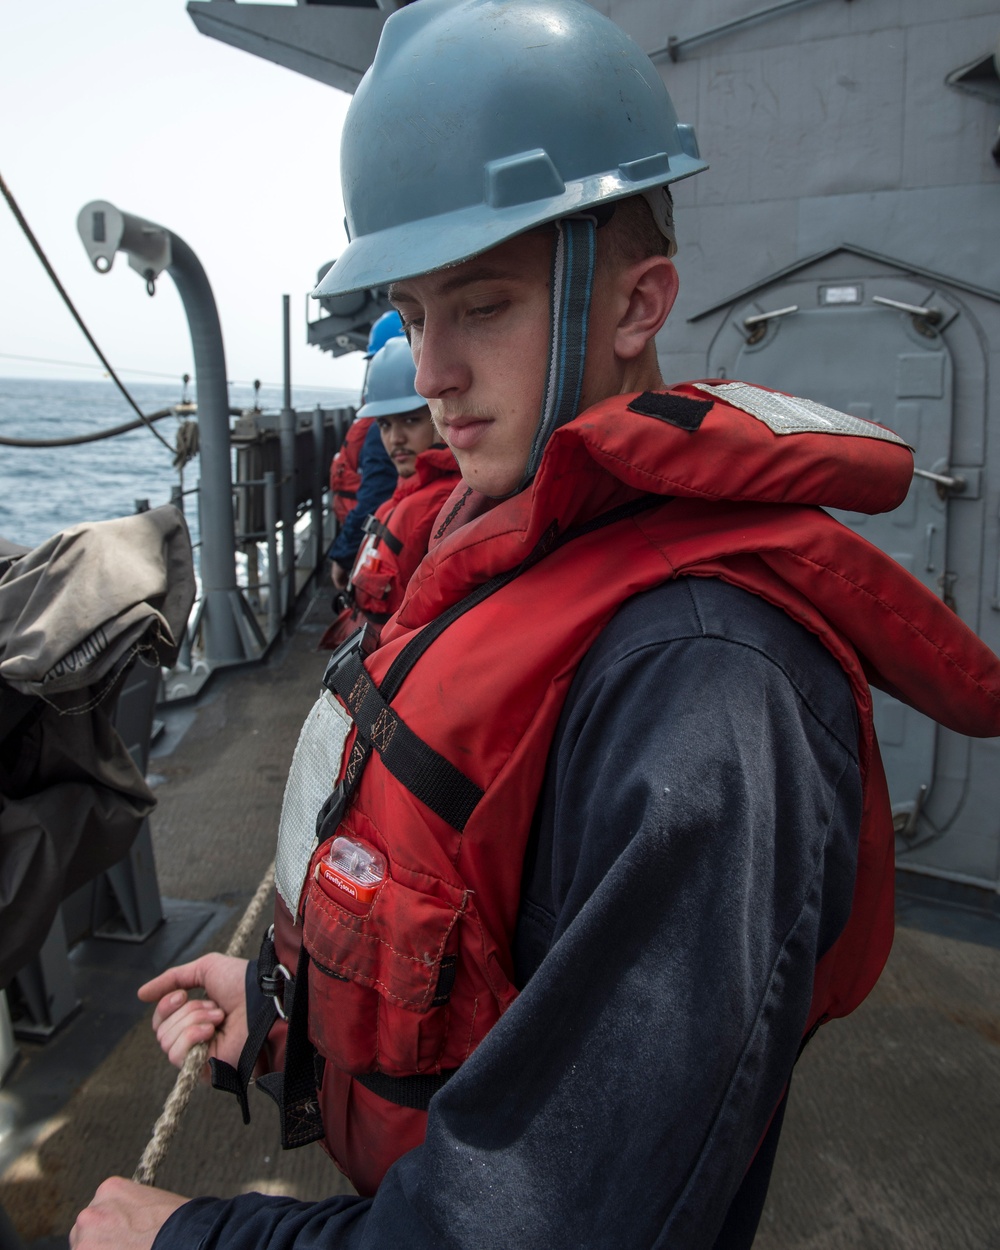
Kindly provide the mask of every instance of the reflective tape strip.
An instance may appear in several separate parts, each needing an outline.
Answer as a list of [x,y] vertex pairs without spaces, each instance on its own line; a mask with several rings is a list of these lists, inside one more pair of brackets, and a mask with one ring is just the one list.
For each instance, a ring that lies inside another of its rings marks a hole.
[[318,813],[337,783],[345,744],[352,725],[350,716],[333,695],[325,688],[304,722],[294,753],[286,785],[279,826],[275,873],[276,889],[294,917],[297,913],[299,900],[311,857],[317,845],[316,822]]
[[760,420],[777,435],[805,433],[821,433],[869,438],[908,446],[905,440],[890,430],[855,416],[844,413],[807,399],[777,394],[747,383],[739,382],[714,384],[695,382],[696,389],[713,396]]

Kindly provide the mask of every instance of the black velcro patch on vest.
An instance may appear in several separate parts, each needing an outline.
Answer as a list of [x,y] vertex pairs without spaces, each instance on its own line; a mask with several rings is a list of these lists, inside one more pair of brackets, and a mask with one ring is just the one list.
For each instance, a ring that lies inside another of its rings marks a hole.
[[629,410],[664,421],[689,432],[694,432],[698,430],[704,418],[713,405],[711,400],[703,401],[667,393],[645,392],[628,405]]

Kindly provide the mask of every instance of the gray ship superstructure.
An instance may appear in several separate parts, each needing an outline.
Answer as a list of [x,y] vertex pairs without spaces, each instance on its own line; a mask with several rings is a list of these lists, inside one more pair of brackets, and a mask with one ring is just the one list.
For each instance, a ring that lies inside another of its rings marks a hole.
[[[683,121],[694,125],[710,171],[675,186],[682,292],[658,344],[666,380],[740,378],[791,392],[896,428],[914,447],[918,474],[903,506],[884,517],[844,517],[943,598],[996,650],[1000,649],[1000,469],[995,382],[1000,292],[997,44],[1000,16],[994,0],[699,0],[600,0],[596,3],[655,57]],[[134,986],[162,968],[216,944],[257,890],[273,849],[289,760],[325,661],[313,649],[329,618],[328,590],[322,589],[323,471],[351,411],[292,412],[286,298],[284,407],[281,416],[247,408],[234,425],[236,523],[270,648],[265,666],[218,665],[211,688],[157,709],[157,742],[148,750],[155,672],[138,693],[123,689],[121,729],[135,761],[150,768],[159,803],[150,827],[121,863],[68,898],[21,996],[47,1024],[32,1035],[24,1001],[17,1019],[21,1056],[0,1005],[0,1248],[56,1246],[106,1174],[131,1172],[174,1079],[154,1049]],[[862,1010],[820,1032],[801,1056],[758,1244],[764,1250],[996,1245],[1000,1214],[1000,1050],[1000,909],[1000,762],[997,745],[951,734],[876,691],[878,727],[894,802],[901,883],[897,940],[882,978]],[[407,0],[300,0],[296,5],[193,0],[186,6],[200,31],[349,92],[370,63],[385,19]],[[181,1193],[265,1191],[313,1200],[346,1186],[320,1151],[280,1152],[266,1105],[247,1131],[209,1089],[196,1091],[158,1182]],[[333,355],[363,348],[371,322],[386,306],[377,289],[316,305],[307,339]],[[89,204],[80,228],[94,260],[110,261],[109,205]],[[335,252],[340,215],[312,206],[314,234]],[[255,67],[280,109],[281,75]],[[326,136],[324,116],[288,119]],[[293,541],[307,509],[315,542]],[[979,909],[929,903],[936,892]]]

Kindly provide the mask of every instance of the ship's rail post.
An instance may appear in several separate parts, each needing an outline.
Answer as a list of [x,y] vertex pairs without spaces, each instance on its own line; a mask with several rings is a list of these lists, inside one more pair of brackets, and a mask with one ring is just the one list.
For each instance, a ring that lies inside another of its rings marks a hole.
[[104,274],[110,270],[117,250],[127,253],[129,265],[145,279],[150,295],[155,291],[155,279],[166,269],[177,286],[187,317],[194,356],[201,465],[201,574],[203,594],[201,618],[206,662],[209,668],[255,657],[255,638],[247,623],[252,615],[237,585],[228,396],[224,348],[216,304],[206,273],[192,249],[171,230],[119,210],[107,201],[94,201],[84,206],[78,217],[78,230],[95,269]]
[[326,486],[327,469],[325,463],[325,411],[318,404],[312,413],[313,455],[312,515],[311,527],[314,539],[313,554],[313,567],[318,578],[324,562],[326,549],[324,526],[324,494]]
[[294,606],[296,594],[296,554],[295,550],[296,488],[296,414],[292,407],[291,394],[290,297],[286,293],[283,297],[283,328],[284,394],[279,426],[281,457],[281,496],[282,566],[285,579],[285,595],[282,615],[290,615]]
[[267,614],[269,638],[274,638],[280,629],[282,614],[281,600],[282,592],[282,581],[278,558],[277,530],[278,510],[278,489],[275,472],[267,470],[264,474],[264,513],[268,560],[268,603]]

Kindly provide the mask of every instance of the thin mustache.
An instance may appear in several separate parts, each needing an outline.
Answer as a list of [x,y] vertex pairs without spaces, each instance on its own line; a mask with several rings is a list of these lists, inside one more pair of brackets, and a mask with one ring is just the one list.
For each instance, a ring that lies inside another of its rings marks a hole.
[[458,418],[466,420],[495,420],[498,415],[496,411],[477,405],[463,405],[452,410],[440,408],[432,413],[434,424],[440,429],[444,425]]

